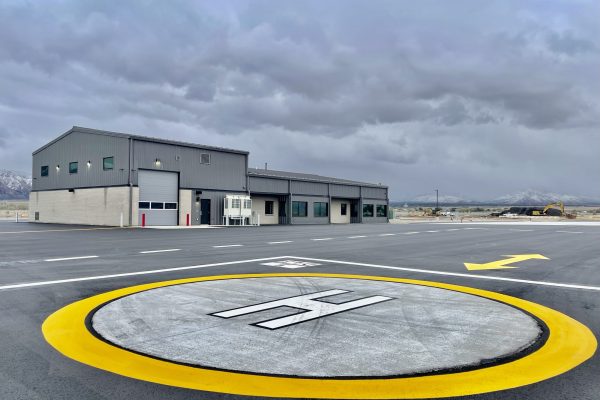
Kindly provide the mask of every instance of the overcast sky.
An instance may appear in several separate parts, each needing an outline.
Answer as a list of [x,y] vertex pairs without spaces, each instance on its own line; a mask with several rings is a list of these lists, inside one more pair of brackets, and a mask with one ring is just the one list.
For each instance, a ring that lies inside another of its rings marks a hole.
[[0,1],[0,168],[30,172],[32,151],[75,125],[250,150],[250,165],[326,175],[390,185],[390,199],[403,199],[440,189],[440,193],[485,199],[530,188],[600,198],[600,1],[585,1],[479,1],[231,1]]

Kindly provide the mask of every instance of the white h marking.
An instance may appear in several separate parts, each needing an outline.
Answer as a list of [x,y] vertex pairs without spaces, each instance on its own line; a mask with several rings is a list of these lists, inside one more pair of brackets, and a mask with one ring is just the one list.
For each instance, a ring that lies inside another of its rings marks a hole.
[[393,298],[382,296],[373,296],[339,304],[328,303],[315,300],[317,299],[350,292],[346,290],[333,289],[325,291],[288,298],[220,312],[211,314],[211,315],[227,319],[230,318],[285,306],[299,309],[307,311],[292,315],[260,322],[253,325],[273,330],[334,314],[382,302],[394,299]]

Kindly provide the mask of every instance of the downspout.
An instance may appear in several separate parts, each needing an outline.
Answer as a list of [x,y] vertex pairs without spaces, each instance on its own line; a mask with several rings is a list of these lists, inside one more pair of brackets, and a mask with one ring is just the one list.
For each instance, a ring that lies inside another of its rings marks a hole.
[[331,185],[332,184],[328,183],[328,198],[329,202],[328,207],[328,221],[330,225],[332,222],[331,218],[332,210],[332,204],[331,189]]
[[249,177],[248,173],[249,161],[249,156],[250,155],[246,154],[245,159],[245,167],[246,185],[246,191],[248,196],[250,196]]
[[291,180],[292,179],[288,180],[288,195],[289,199],[288,203],[288,209],[289,213],[287,214],[288,224],[292,224],[292,218],[293,220],[292,211],[292,200],[293,202],[292,193],[292,189]]
[[129,154],[128,161],[129,168],[128,169],[128,176],[129,196],[129,226],[131,227],[133,223],[133,201],[132,197],[133,193],[132,186],[132,139],[131,136],[128,140],[128,150]]
[[358,217],[358,221],[359,223],[363,223],[363,188],[361,185],[359,188],[359,201],[357,217]]
[[390,209],[389,204],[389,188],[390,187],[386,188],[386,207],[387,213],[386,218],[388,224],[389,222]]

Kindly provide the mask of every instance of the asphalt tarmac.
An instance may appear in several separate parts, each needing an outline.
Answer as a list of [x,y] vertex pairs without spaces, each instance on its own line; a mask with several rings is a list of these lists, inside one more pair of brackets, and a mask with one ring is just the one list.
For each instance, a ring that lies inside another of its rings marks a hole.
[[[235,399],[243,396],[174,387],[131,378],[83,364],[61,354],[45,340],[41,327],[45,320],[59,309],[94,295],[131,286],[178,279],[233,274],[298,273],[346,274],[420,280],[458,285],[507,295],[537,303],[563,313],[587,326],[596,337],[600,336],[600,226],[584,226],[440,224],[238,227],[217,229],[160,230],[156,229],[115,229],[23,223],[1,221],[0,226],[0,399]],[[454,398],[504,399],[600,399],[600,357],[595,353],[590,359],[560,375],[521,387]],[[504,259],[514,268],[468,270],[463,263],[483,264]],[[510,264],[511,255],[541,255],[548,259],[534,258]],[[345,326],[329,323],[341,332]],[[361,309],[363,319],[367,310],[375,305]],[[286,260],[292,262],[286,266],[277,265]],[[288,334],[287,340],[297,340]]]

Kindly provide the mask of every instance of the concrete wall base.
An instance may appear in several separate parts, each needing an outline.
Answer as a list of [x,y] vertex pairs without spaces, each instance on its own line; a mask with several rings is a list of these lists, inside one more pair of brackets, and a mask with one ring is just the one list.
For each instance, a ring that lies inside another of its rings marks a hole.
[[[120,226],[122,216],[123,226],[129,226],[129,187],[107,187],[103,188],[74,189],[74,193],[64,190],[31,192],[29,201],[30,221],[35,222],[91,225]],[[137,209],[137,202],[134,203]],[[36,213],[39,218],[36,220]]]

